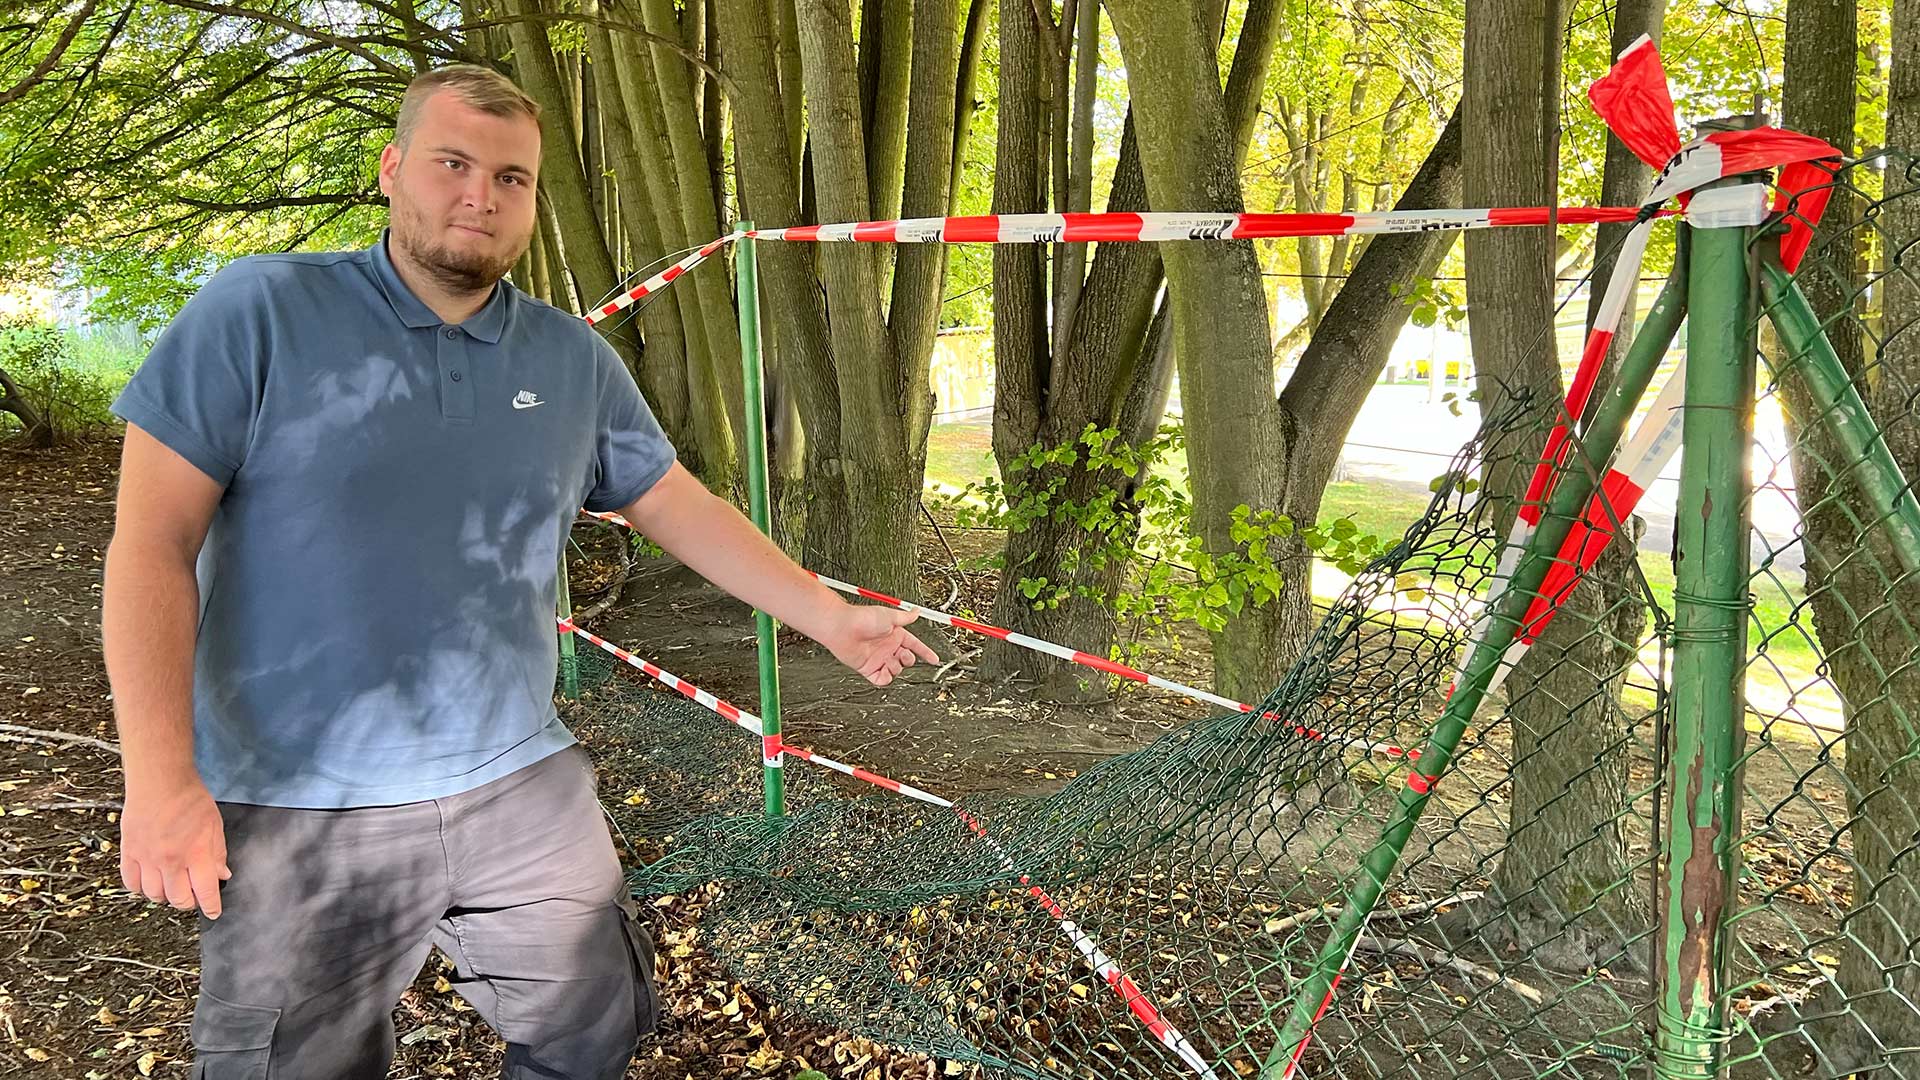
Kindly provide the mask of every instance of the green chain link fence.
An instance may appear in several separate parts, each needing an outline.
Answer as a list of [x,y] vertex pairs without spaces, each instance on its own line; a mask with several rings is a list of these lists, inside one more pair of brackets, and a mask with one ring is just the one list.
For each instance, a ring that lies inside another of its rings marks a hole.
[[[1920,909],[1920,530],[1908,477],[1920,475],[1920,286],[1908,248],[1920,234],[1920,169],[1892,154],[1842,168],[1824,226],[1796,275],[1777,269],[1778,226],[1682,236],[1670,285],[1580,431],[1510,597],[1488,604],[1526,478],[1561,407],[1524,393],[1488,394],[1481,431],[1446,471],[1425,514],[1336,600],[1295,667],[1255,713],[1211,716],[1091,769],[1051,796],[963,798],[953,810],[909,801],[790,763],[785,820],[760,815],[757,741],[702,709],[584,653],[581,696],[565,710],[612,778],[608,812],[642,858],[633,888],[652,897],[719,883],[699,939],[738,978],[774,1003],[876,1040],[1009,1077],[1281,1077],[1352,929],[1352,959],[1299,1057],[1299,1075],[1318,1077],[1677,1077],[1920,1076]],[[1683,308],[1688,369],[1700,392],[1687,405],[1689,460],[1673,519],[1682,557],[1643,557],[1618,541],[1583,578],[1501,690],[1475,709],[1471,689],[1500,654],[1463,662],[1483,616],[1518,624],[1622,433],[1650,409],[1634,387],[1674,371]]]

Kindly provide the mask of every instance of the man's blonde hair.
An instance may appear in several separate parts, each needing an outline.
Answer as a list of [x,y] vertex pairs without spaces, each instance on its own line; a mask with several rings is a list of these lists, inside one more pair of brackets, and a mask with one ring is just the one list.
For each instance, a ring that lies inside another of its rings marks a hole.
[[470,64],[457,64],[430,71],[411,80],[403,97],[396,124],[394,143],[404,152],[418,123],[420,113],[428,99],[441,90],[453,91],[467,104],[488,114],[503,117],[524,115],[538,121],[541,111],[539,104],[505,76],[487,67]]

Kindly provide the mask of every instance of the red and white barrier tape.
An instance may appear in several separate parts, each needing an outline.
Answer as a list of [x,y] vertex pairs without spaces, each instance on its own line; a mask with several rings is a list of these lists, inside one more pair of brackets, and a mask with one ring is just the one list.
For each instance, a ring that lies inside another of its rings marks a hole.
[[[1057,921],[1059,926],[1097,975],[1128,1007],[1135,1016],[1155,1037],[1177,1055],[1198,1075],[1209,1080],[1218,1080],[1218,1076],[1186,1038],[1171,1024],[1138,987],[1068,915],[1060,903],[1024,874],[1019,874],[1019,882]],[[977,819],[963,809],[956,807],[954,812],[979,838],[993,848],[1007,872],[1020,873],[1007,852],[989,836]]]
[[584,317],[590,326],[665,288],[682,275],[706,259],[726,244],[746,234],[734,232],[713,240],[660,272],[604,303]]
[[924,803],[950,809],[954,803],[910,785],[837,760],[786,741],[782,735],[767,735],[760,717],[735,706],[565,619],[560,619],[557,624],[562,632],[571,632],[760,738],[763,742],[763,761],[775,768],[780,754],[787,754]]
[[[1421,232],[1546,225],[1552,215],[1542,208],[1446,209],[1343,213],[1098,213],[991,215],[845,223],[751,230],[744,234],[753,239],[812,242],[975,243],[1141,242],[1156,241],[1259,239]],[[1565,225],[1633,221],[1640,210],[1634,207],[1565,207],[1558,210],[1557,222]]]
[[1136,985],[1081,927],[1071,920],[1059,902],[1019,870],[1006,850],[993,840],[978,819],[949,800],[920,789],[784,741],[781,735],[766,736],[762,719],[703,690],[564,618],[556,620],[559,630],[577,635],[763,740],[763,757],[770,763],[782,752],[916,800],[953,811],[974,834],[993,849],[1007,872],[1017,874],[1019,882],[1055,920],[1098,977],[1106,983],[1149,1031],[1193,1069],[1202,1080],[1219,1080],[1217,1074]]
[[[1780,248],[1784,266],[1795,268],[1828,201],[1831,177],[1822,163],[1839,159],[1839,151],[1820,139],[1772,128],[1713,133],[1682,147],[1658,49],[1644,36],[1624,50],[1609,73],[1590,88],[1589,99],[1612,131],[1641,159],[1661,171],[1650,199],[1652,206],[1679,198],[1699,227],[1757,224],[1767,208],[1763,197],[1756,208],[1752,191],[1737,187],[1693,194],[1695,188],[1724,178],[1783,166],[1773,209],[1795,208]],[[1580,576],[1589,570],[1680,444],[1685,367],[1677,369],[1602,479],[1581,519],[1575,522],[1489,684],[1488,693],[1501,684],[1552,621]],[[1569,446],[1567,424],[1582,416],[1637,277],[1646,244],[1645,221],[1628,236],[1569,389],[1562,421],[1552,432],[1498,564],[1488,597],[1499,597],[1537,525]],[[1294,1049],[1281,1080],[1291,1080],[1322,1017],[1326,1014],[1355,950],[1350,948],[1301,1042]],[[1427,794],[1439,777],[1412,771],[1405,782],[1416,793]],[[1490,616],[1482,614],[1461,657],[1463,666],[1490,623]],[[1461,681],[1457,674],[1449,698]]]
[[[1112,675],[1247,714],[1256,712],[1255,706],[1139,670],[1102,657],[992,625],[981,623],[845,582],[811,571],[806,571],[817,580],[835,590],[869,599],[941,624],[990,637]],[[1292,726],[1294,733],[1309,740],[1326,741],[1383,757],[1417,760],[1420,751],[1362,739],[1331,739],[1325,732],[1297,724]],[[586,516],[633,528],[620,514],[582,511]],[[1285,724],[1279,715],[1268,711],[1262,718]]]
[[[998,215],[843,223],[736,231],[716,239],[640,284],[603,303],[585,318],[592,325],[661,290],[728,243],[743,238],[794,242],[976,243],[1136,242],[1341,236],[1514,227],[1532,227],[1633,221],[1641,211],[1635,207],[1523,207],[1519,208],[1449,209],[1339,213],[1210,214],[1200,213],[1106,213]],[[1701,169],[1723,151],[1717,144],[1699,151]]]

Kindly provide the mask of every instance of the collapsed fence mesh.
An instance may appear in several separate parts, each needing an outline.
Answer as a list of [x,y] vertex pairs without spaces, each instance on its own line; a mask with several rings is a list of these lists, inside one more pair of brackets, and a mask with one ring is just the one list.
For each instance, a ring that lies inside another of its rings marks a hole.
[[[1411,775],[1407,761],[1368,752],[1368,744],[1421,745],[1441,711],[1487,601],[1527,480],[1561,404],[1491,393],[1479,433],[1445,471],[1423,516],[1337,597],[1284,681],[1250,714],[1219,713],[1089,770],[1051,796],[971,796],[944,810],[789,765],[789,817],[771,823],[754,807],[761,777],[755,741],[699,707],[583,655],[588,685],[564,710],[614,781],[608,811],[643,859],[631,882],[642,896],[720,885],[700,927],[703,944],[739,979],[781,1006],[879,1041],[1016,1077],[1274,1076],[1282,1024]],[[1920,233],[1920,169],[1895,155],[1844,167],[1815,245],[1795,275],[1764,275],[1743,746],[1735,776],[1744,812],[1720,848],[1738,852],[1725,1029],[1715,1032],[1733,1077],[1920,1075],[1920,781],[1920,578],[1903,559],[1895,492],[1860,482],[1859,447],[1809,392],[1808,342],[1828,341],[1874,421],[1873,452],[1920,476],[1920,291],[1909,246]],[[1684,792],[1666,780],[1674,636],[1672,564],[1620,540],[1561,602],[1557,619],[1474,720],[1411,834],[1300,1067],[1310,1077],[1679,1076],[1655,1066],[1657,950],[1678,940],[1662,918],[1660,837]]]

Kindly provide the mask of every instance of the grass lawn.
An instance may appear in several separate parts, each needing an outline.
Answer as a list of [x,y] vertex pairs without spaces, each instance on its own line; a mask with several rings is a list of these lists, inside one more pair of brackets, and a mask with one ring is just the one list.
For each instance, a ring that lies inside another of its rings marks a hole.
[[[1811,625],[1805,614],[1795,615],[1805,602],[1805,584],[1802,574],[1778,570],[1755,579],[1753,616],[1749,626],[1749,647],[1758,650],[1764,643],[1766,654],[1790,681],[1813,680],[1820,659],[1811,639]],[[1397,537],[1427,509],[1428,496],[1405,486],[1373,482],[1339,481],[1329,484],[1323,502],[1322,521],[1350,517],[1362,531],[1388,538]],[[929,438],[927,484],[952,492],[998,472],[990,453],[990,429],[984,425],[941,425],[933,428]],[[1653,598],[1664,609],[1672,612],[1674,580],[1670,558],[1663,552],[1640,551],[1637,559]],[[1331,600],[1349,579],[1336,572],[1315,574],[1315,599]],[[1172,464],[1169,478],[1185,482],[1184,461]]]

